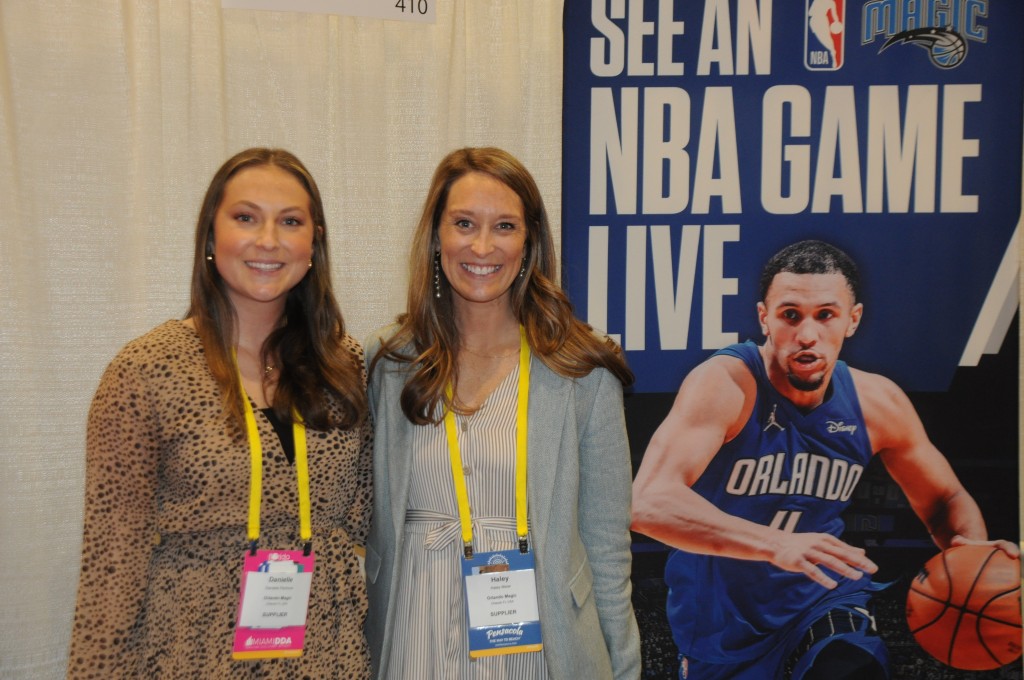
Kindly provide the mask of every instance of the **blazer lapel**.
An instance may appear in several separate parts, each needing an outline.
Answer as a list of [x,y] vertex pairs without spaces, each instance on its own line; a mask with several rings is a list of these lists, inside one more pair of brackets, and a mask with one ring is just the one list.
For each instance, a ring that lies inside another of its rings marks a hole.
[[405,372],[398,370],[390,370],[385,373],[382,393],[380,402],[388,413],[388,427],[384,444],[386,448],[387,472],[389,483],[391,515],[395,536],[401,536],[404,530],[405,514],[408,502],[408,493],[411,470],[410,439],[412,428],[400,406],[400,397],[406,376]]

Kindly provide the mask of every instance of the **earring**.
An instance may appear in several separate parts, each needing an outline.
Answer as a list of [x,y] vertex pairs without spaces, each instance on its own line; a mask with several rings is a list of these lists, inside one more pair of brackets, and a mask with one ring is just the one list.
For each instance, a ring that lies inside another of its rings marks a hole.
[[517,275],[520,279],[524,278],[526,267],[526,257],[524,256],[519,274]]
[[435,298],[440,299],[441,295],[440,288],[440,252],[436,250],[434,260],[434,272],[433,279]]
[[312,268],[313,266],[312,260],[310,259],[309,263],[308,261],[308,267],[306,268]]
[[212,262],[214,261],[214,257],[212,254],[208,254],[207,256],[206,254],[206,259],[208,262]]

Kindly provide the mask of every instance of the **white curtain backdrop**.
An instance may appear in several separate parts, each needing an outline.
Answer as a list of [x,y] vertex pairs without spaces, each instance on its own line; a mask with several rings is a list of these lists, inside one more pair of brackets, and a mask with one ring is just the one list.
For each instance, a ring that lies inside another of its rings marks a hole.
[[194,222],[202,194],[216,167],[234,152],[253,145],[282,146],[296,153],[312,170],[326,202],[334,281],[349,329],[361,339],[404,306],[408,241],[432,171],[443,153],[463,145],[500,145],[518,156],[535,174],[554,221],[560,215],[561,145],[562,1],[547,0],[437,0],[437,22],[429,24],[310,14],[221,9],[219,0],[0,0],[0,381],[0,663],[0,678],[59,678],[64,672],[79,562],[86,412],[102,371],[122,344],[168,318],[182,316],[187,304]]

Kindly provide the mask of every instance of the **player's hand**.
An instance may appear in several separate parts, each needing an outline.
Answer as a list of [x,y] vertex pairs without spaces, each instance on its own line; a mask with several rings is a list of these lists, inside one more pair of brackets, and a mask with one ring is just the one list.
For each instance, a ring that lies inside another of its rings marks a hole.
[[994,540],[983,540],[971,539],[958,534],[953,537],[950,542],[951,547],[963,545],[988,545],[996,547],[1004,551],[1010,557],[1014,559],[1019,559],[1020,555],[1020,550],[1018,546],[1012,542],[1000,539]]
[[867,558],[865,550],[850,545],[829,534],[815,533],[793,533],[780,531],[779,542],[770,561],[777,567],[792,572],[803,573],[812,580],[828,589],[834,589],[839,583],[819,567],[823,566],[838,574],[851,579],[859,579],[865,574],[874,574],[878,568],[876,564]]

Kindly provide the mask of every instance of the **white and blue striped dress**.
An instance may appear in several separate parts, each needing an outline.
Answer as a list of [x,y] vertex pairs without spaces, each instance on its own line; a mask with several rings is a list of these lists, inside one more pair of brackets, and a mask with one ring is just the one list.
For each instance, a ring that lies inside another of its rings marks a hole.
[[[543,652],[519,653],[471,660],[468,653],[465,605],[461,571],[462,540],[444,424],[416,427],[412,439],[412,464],[405,534],[399,565],[391,654],[386,673],[390,680],[424,679],[477,680],[506,679],[527,680],[548,678]],[[457,416],[458,436],[473,523],[474,549],[478,552],[515,549],[516,545],[514,489],[517,393],[519,369],[518,364],[490,395],[478,411],[469,416]]]

